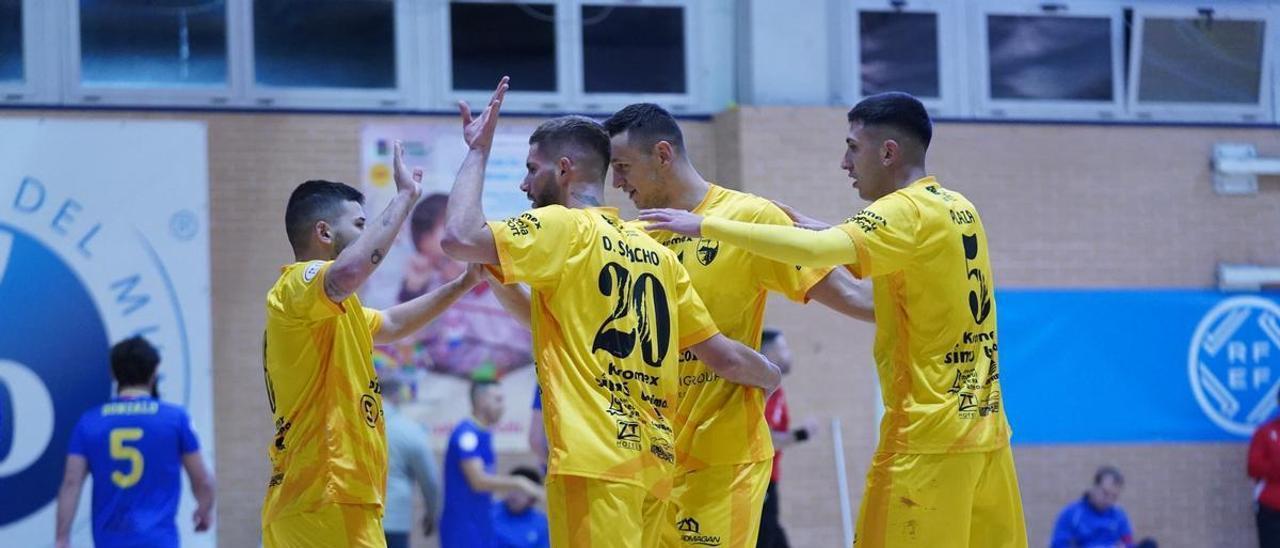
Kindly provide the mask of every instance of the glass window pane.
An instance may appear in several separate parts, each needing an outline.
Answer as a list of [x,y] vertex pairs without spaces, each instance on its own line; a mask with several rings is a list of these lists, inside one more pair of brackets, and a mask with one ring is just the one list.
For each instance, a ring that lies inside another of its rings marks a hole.
[[255,80],[259,85],[289,87],[390,89],[397,87],[394,4],[391,0],[254,0],[254,46]]
[[80,0],[81,82],[88,86],[140,86],[153,87],[224,86],[227,81],[226,3],[222,0],[189,0],[165,2],[142,0]]
[[587,93],[662,93],[681,94],[686,92],[685,38],[684,10],[680,7],[594,6],[584,5],[582,9],[582,27],[584,59],[584,88]]
[[1241,21],[1159,18],[1146,18],[1144,22],[1140,79],[1138,93],[1139,101],[1231,103],[1256,104],[1259,100],[1265,26],[1264,21]]
[[0,0],[0,81],[24,81],[22,10],[21,0]]
[[512,77],[512,85],[521,91],[556,92],[555,6],[551,4],[493,4],[455,3],[450,6],[451,24],[451,47],[453,89],[458,90],[492,90],[503,74]]
[[1102,17],[1021,16],[993,15],[987,17],[991,99],[1038,100],[1109,101],[1114,100],[1111,19]]
[[933,13],[913,13],[865,11],[859,13],[861,86],[863,95],[892,91],[899,91],[926,98],[940,98],[938,35],[938,15]]

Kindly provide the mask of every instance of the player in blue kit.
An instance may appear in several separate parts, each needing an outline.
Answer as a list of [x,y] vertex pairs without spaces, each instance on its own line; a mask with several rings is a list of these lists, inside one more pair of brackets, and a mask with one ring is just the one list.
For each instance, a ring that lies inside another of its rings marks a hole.
[[180,498],[180,468],[187,471],[198,506],[193,517],[196,531],[205,531],[211,526],[214,495],[213,478],[206,469],[188,415],[181,407],[159,401],[153,396],[159,356],[155,348],[139,335],[116,344],[111,350],[111,368],[118,387],[117,396],[107,403],[84,413],[72,434],[63,482],[58,495],[56,545],[60,548],[69,546],[71,529],[83,484],[87,474],[93,475],[92,514],[94,545],[100,548],[135,547],[161,548],[180,546],[175,518]]

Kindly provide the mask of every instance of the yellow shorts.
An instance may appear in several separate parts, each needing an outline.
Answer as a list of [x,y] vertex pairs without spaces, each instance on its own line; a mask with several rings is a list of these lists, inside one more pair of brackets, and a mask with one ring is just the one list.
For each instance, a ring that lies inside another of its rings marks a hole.
[[945,548],[950,547],[1023,548],[1028,546],[1021,498],[1011,449],[1006,447],[992,452],[957,454],[875,454],[868,474],[854,541],[854,548],[911,547]]
[[757,541],[763,503],[771,474],[772,462],[772,458],[763,461],[745,464],[712,466],[676,474],[662,546],[717,546],[727,548],[755,548]]
[[290,515],[263,525],[263,547],[268,548],[332,547],[387,548],[381,518],[381,510],[375,506],[336,504],[325,507],[317,511]]
[[648,517],[660,515],[667,503],[653,496],[652,490],[636,485],[600,479],[569,475],[550,474],[546,481],[548,523],[551,546],[576,548],[603,547],[637,548],[657,546],[659,528],[651,526]]

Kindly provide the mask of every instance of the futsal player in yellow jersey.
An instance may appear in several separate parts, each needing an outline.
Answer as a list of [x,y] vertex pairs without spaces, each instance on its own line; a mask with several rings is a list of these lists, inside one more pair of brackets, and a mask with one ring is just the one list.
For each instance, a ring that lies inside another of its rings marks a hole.
[[549,451],[547,490],[551,545],[559,547],[657,547],[660,518],[646,521],[645,516],[660,516],[675,457],[674,436],[670,418],[676,404],[678,355],[685,348],[701,357],[718,374],[732,381],[772,390],[781,378],[777,368],[756,352],[719,334],[675,254],[636,228],[624,226],[615,209],[602,207],[603,181],[609,162],[609,139],[600,124],[582,117],[561,117],[542,124],[531,136],[524,190],[536,208],[504,221],[485,222],[481,201],[484,171],[507,79],[503,79],[485,111],[475,118],[463,104],[464,138],[470,148],[450,195],[442,247],[456,259],[492,265],[491,272],[505,283],[523,282],[532,288],[531,322]]
[[[676,415],[676,471],[672,504],[664,527],[670,544],[682,544],[683,537],[715,536],[722,547],[755,547],[764,497],[769,483],[774,450],[764,412],[763,392],[723,380],[688,352],[680,360],[680,389]],[[800,268],[791,263],[778,262],[713,238],[693,238],[665,231],[653,231],[648,233],[677,254],[716,324],[727,337],[756,349],[760,344],[769,290],[803,303],[811,297],[837,311],[866,321],[873,318],[870,290],[857,284],[848,272],[830,267]],[[791,225],[792,221],[780,207],[761,197],[716,185],[704,180],[687,156],[681,129],[675,119],[661,106],[640,102],[621,109],[603,123],[611,138],[613,186],[624,191],[639,208],[667,207],[688,210],[700,215],[756,223]]]
[[285,267],[266,299],[264,365],[268,400],[276,431],[268,450],[272,468],[262,511],[263,543],[267,548],[385,546],[381,517],[386,484],[387,456],[380,386],[372,364],[372,345],[414,333],[477,283],[483,271],[475,267],[435,291],[383,311],[363,307],[355,291],[376,268],[420,194],[420,169],[410,174],[403,164],[401,144],[395,143],[395,181],[398,193],[378,218],[365,227],[362,193],[345,184],[325,181],[308,181],[295,188],[286,207],[286,230],[297,261]]
[[855,539],[856,547],[1025,547],[1027,542],[1018,484],[1009,442],[1010,432],[1001,397],[993,284],[985,230],[973,204],[925,173],[925,154],[933,131],[927,112],[920,102],[907,94],[889,93],[866,98],[849,112],[850,131],[843,163],[861,197],[873,203],[843,224],[820,231],[738,222],[671,209],[642,211],[641,217],[657,228],[734,244],[771,258],[809,266],[844,265],[856,276],[873,280],[877,333],[874,351],[885,409],[879,445],[868,473]]

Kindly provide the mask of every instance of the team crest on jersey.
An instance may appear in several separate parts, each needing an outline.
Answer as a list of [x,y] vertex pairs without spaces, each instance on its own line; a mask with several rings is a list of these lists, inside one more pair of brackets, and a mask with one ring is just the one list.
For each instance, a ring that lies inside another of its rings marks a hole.
[[698,241],[696,252],[697,260],[704,266],[709,266],[717,257],[720,244],[717,240],[703,238]]
[[322,268],[324,264],[322,261],[313,261],[307,265],[303,273],[303,281],[306,283],[310,283],[316,276]]

